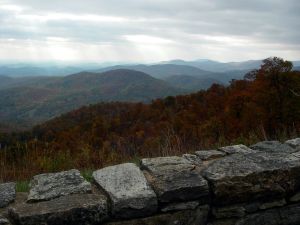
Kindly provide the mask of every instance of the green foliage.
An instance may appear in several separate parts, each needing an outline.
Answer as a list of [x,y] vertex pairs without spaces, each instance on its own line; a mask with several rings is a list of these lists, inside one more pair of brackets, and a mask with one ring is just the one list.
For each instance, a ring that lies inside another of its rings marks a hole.
[[86,180],[89,182],[92,182],[93,178],[92,177],[93,170],[91,169],[85,169],[81,171],[81,174],[85,179]]
[[28,192],[30,188],[29,185],[30,182],[28,181],[17,181],[16,184],[16,192]]

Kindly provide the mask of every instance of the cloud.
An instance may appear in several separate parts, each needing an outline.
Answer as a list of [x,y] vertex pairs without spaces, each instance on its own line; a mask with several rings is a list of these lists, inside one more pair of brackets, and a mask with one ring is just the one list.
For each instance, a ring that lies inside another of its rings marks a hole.
[[201,0],[128,0],[124,1],[116,0],[105,1],[81,0],[54,0],[50,1],[28,0],[0,0],[0,44],[3,48],[0,53],[0,59],[63,60],[120,61],[156,61],[177,58],[189,59],[202,58],[210,58],[223,61],[243,60],[253,58],[263,58],[276,55],[292,60],[300,59],[300,13],[300,2],[296,0],[255,0],[251,1],[241,0],[217,0],[213,1]]

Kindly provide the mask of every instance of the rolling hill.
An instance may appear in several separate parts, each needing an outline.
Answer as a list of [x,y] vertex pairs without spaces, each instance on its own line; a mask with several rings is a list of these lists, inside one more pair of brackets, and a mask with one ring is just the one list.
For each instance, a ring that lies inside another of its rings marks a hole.
[[7,86],[9,84],[13,81],[13,78],[9,77],[10,76],[0,75],[0,88],[3,87]]
[[86,105],[96,103],[103,101],[111,101],[148,102],[156,98],[184,93],[182,89],[172,87],[164,81],[156,79],[144,73],[136,71],[120,69],[99,73],[83,72],[63,77],[49,78],[43,82],[35,80],[27,81],[27,85],[12,87],[0,90],[0,120],[3,122],[14,122],[28,126],[44,121],[76,108]]
[[[143,65],[145,64],[135,65],[118,65],[110,67],[102,68],[96,71],[101,72],[108,71],[114,69],[127,69],[139,71],[146,73],[156,78],[166,80],[172,76],[191,76],[203,79],[213,79],[225,84],[227,84],[233,79],[240,79],[250,70],[236,70],[221,72],[213,72],[197,68],[197,67],[189,65],[183,65],[173,64],[165,63],[167,64]],[[179,63],[177,59],[174,63]],[[209,81],[204,81],[207,82]]]
[[127,69],[139,71],[146,73],[156,78],[162,79],[175,75],[186,75],[200,77],[207,77],[213,75],[214,73],[207,71],[205,71],[195,67],[186,65],[166,64],[147,65],[141,64],[139,65],[118,65],[110,67],[103,68],[99,70],[100,72],[107,71],[114,69]]
[[211,87],[212,84],[219,84],[223,83],[218,80],[211,78],[202,78],[186,75],[174,75],[164,79],[167,83],[173,86],[178,88],[182,88],[187,90],[196,91],[206,89],[210,87]]

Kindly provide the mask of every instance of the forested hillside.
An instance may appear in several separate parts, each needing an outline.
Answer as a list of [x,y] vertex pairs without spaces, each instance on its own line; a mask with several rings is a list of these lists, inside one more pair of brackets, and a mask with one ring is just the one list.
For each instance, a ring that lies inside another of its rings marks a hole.
[[1,139],[0,166],[6,170],[0,169],[0,179],[8,180],[13,177],[23,178],[39,172],[60,170],[74,167],[88,169],[142,157],[186,153],[197,149],[212,148],[218,145],[234,143],[242,143],[249,144],[258,140],[295,136],[300,134],[300,72],[292,70],[292,64],[279,58],[271,58],[264,61],[260,69],[247,74],[243,80],[233,80],[228,87],[215,84],[206,91],[202,91],[192,94],[154,100],[151,104],[135,103],[104,103],[82,108],[66,114],[36,127],[29,132],[12,135],[2,135]]
[[162,80],[156,79],[142,72],[122,69],[99,73],[83,72],[63,77],[46,77],[13,79],[7,88],[0,89],[0,122],[8,124],[17,125],[21,128],[30,127],[60,115],[67,112],[89,104],[94,104],[103,101],[149,102],[153,99],[177,94],[184,93],[183,89],[173,87]]

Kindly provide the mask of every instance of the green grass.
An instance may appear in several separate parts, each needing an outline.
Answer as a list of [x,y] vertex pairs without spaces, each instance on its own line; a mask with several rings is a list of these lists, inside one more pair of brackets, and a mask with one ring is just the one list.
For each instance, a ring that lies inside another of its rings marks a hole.
[[16,184],[16,192],[28,192],[29,190],[29,181],[18,181]]
[[89,169],[84,169],[86,170],[81,171],[81,175],[89,182],[93,181],[92,180],[92,176],[93,170]]
[[130,163],[133,163],[137,165],[137,166],[141,166],[140,165],[141,158],[137,156],[134,156],[130,161]]

